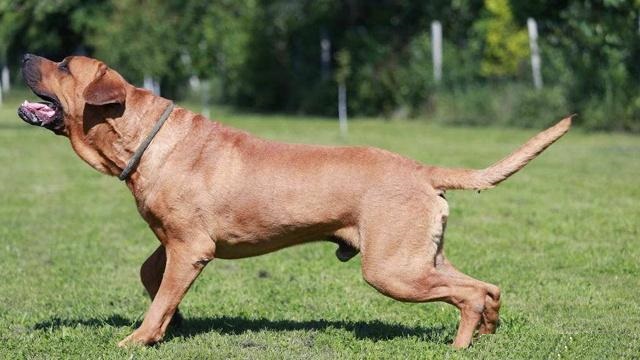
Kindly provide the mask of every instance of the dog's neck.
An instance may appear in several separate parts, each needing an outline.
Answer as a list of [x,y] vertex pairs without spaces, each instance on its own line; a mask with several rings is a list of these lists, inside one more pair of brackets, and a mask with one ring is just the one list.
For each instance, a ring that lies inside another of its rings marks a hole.
[[[120,174],[160,117],[171,101],[152,94],[145,90],[132,87],[128,92],[126,101],[124,105],[114,104],[106,106],[93,107],[86,105],[83,124],[83,144],[74,147],[81,157],[93,167],[106,174],[116,176]],[[144,154],[140,162],[126,181],[130,185],[144,179],[152,178],[153,170],[160,166],[174,145],[177,137],[163,136],[163,132],[171,132],[171,119],[176,114],[171,114],[165,124]],[[128,107],[127,102],[145,105],[141,107]],[[185,110],[176,108],[176,112]],[[86,150],[82,145],[89,145]],[[73,145],[74,136],[71,136]]]

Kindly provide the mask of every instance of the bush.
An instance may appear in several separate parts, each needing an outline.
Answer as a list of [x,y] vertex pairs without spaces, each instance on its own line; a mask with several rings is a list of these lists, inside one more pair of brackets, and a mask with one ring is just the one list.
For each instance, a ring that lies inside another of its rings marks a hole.
[[632,100],[626,110],[626,113],[622,120],[623,130],[629,131],[637,133],[640,133],[640,95],[635,97],[633,101]]
[[554,88],[544,88],[540,90],[529,88],[520,89],[517,95],[513,111],[507,124],[522,127],[543,128],[558,120],[561,116],[569,115],[573,112],[568,105],[564,94],[561,88],[556,87]]
[[498,108],[494,103],[496,100],[493,92],[487,87],[472,86],[467,88],[448,91],[441,91],[434,95],[433,107],[435,111],[427,116],[432,116],[436,122],[447,124],[476,126],[492,124],[496,123],[499,115]]
[[539,91],[535,90],[530,86],[514,83],[495,83],[490,85],[478,86],[470,86],[463,89],[439,92],[434,97],[434,111],[424,115],[437,122],[446,124],[480,126],[491,125],[506,125],[524,127],[541,128],[549,125],[572,112],[563,93],[560,88],[546,88]]

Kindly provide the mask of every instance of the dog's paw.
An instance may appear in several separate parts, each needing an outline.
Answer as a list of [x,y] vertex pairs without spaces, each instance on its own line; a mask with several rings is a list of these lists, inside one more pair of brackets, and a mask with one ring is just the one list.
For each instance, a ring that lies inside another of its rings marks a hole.
[[125,348],[130,347],[135,345],[139,345],[141,344],[136,344],[133,339],[133,334],[131,334],[119,342],[117,346],[121,348]]
[[138,329],[118,343],[118,347],[122,348],[126,348],[134,346],[148,346],[156,344],[162,340],[162,336],[154,336],[146,335],[142,334]]

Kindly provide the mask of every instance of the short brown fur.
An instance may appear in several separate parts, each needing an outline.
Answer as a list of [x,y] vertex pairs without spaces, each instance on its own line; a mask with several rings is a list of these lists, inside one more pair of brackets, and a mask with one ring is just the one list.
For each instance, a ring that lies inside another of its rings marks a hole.
[[[278,143],[257,138],[245,132],[215,122],[177,106],[143,156],[139,164],[126,183],[134,196],[139,211],[161,243],[141,268],[142,282],[153,300],[141,326],[118,344],[152,344],[161,340],[185,293],[207,263],[215,258],[233,259],[263,254],[293,245],[325,238],[340,245],[336,254],[343,262],[362,252],[362,273],[365,280],[380,292],[398,300],[412,302],[445,301],[459,308],[462,318],[453,346],[463,348],[469,345],[476,329],[481,334],[493,333],[498,323],[501,291],[494,285],[476,280],[456,270],[446,259],[443,248],[448,206],[443,194],[445,189],[485,189],[493,187],[524,166],[569,129],[571,119],[567,118],[532,139],[508,157],[484,170],[452,169],[425,165],[384,150],[368,147],[332,147]],[[118,175],[170,102],[129,84],[118,74],[99,61],[84,57],[66,58],[68,71],[60,71],[57,63],[42,58],[25,63],[23,72],[40,72],[40,82],[30,85],[36,92],[56,95],[64,110],[64,132],[77,154],[94,168],[108,175]]]

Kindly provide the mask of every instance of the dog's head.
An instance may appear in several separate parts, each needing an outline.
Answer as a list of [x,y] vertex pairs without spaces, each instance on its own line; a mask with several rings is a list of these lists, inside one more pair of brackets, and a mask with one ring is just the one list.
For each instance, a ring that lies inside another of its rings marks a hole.
[[128,83],[116,72],[97,60],[80,56],[71,56],[57,63],[35,55],[28,54],[23,57],[22,73],[27,85],[44,101],[38,102],[31,102],[25,101],[18,109],[19,116],[29,124],[43,127],[61,135],[72,136],[74,127],[82,127],[87,106],[102,106],[112,104],[124,104],[126,100],[126,94]]
[[63,135],[68,137],[74,150],[82,159],[101,172],[112,175],[118,174],[121,170],[114,162],[113,145],[121,134],[127,135],[127,118],[131,116],[137,119],[136,110],[144,107],[145,102],[153,98],[153,94],[147,91],[139,91],[119,74],[99,60],[81,56],[71,56],[57,63],[41,57],[28,54],[23,57],[22,73],[27,85],[44,101],[38,102],[25,101],[18,109],[19,116],[29,124],[46,128],[59,135]]

